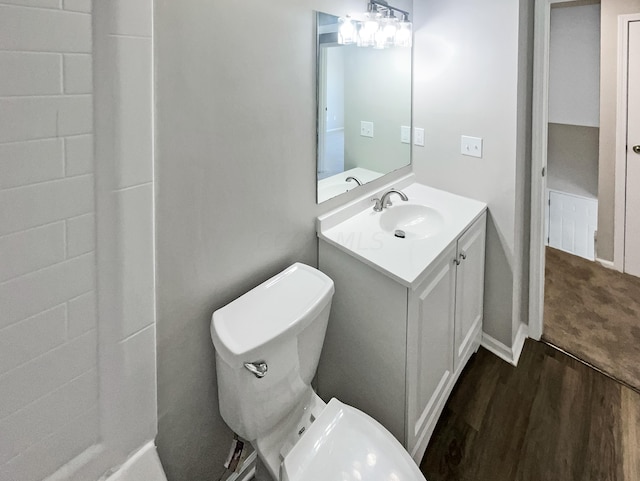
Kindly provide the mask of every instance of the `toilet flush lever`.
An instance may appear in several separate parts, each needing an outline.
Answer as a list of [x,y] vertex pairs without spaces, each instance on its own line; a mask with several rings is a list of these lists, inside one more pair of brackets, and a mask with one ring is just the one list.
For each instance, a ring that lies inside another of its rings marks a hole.
[[263,378],[266,374],[268,370],[268,364],[264,361],[258,361],[250,363],[244,363],[244,367],[252,373],[258,378]]

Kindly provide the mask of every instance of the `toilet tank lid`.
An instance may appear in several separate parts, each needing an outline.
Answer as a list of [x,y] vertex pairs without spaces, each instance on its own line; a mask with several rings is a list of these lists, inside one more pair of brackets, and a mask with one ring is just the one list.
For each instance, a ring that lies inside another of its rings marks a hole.
[[285,270],[213,313],[211,327],[211,336],[217,352],[231,365],[240,365],[245,362],[254,362],[264,349],[286,335],[294,335],[306,327],[330,303],[334,290],[333,281],[326,275],[318,270],[302,263],[296,263]]

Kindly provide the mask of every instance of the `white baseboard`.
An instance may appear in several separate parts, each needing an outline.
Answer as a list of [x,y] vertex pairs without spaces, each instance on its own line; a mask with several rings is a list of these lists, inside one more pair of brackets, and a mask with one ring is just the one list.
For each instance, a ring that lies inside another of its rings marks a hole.
[[599,258],[596,258],[595,261],[602,266],[613,270],[617,270],[614,265],[613,261],[611,261]]
[[525,323],[521,323],[515,337],[513,348],[513,355],[514,365],[517,366],[520,357],[526,340],[528,337],[528,327]]
[[510,347],[502,343],[484,332],[482,334],[482,338],[481,345],[488,350],[505,361],[515,366],[517,366],[525,341],[528,336],[528,326],[523,323],[521,323],[514,340],[513,345]]

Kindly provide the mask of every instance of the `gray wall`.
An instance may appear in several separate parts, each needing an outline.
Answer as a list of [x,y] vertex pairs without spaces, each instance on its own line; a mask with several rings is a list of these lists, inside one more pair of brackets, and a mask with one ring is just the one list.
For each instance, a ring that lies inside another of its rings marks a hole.
[[[400,141],[400,127],[411,125],[411,50],[406,48],[379,49],[347,48],[345,54],[345,169],[360,167],[383,173],[392,171],[408,164],[411,156],[411,145]],[[370,121],[374,123],[374,138],[360,136],[360,121]]]
[[[484,201],[489,205],[486,275],[485,314],[485,332],[510,347],[517,327],[526,317],[526,285],[528,200],[526,186],[528,175],[529,118],[531,57],[531,1],[509,2],[501,0],[475,1],[426,0],[415,4],[414,97],[414,121],[416,126],[425,128],[425,148],[414,147],[414,170],[421,181],[432,186]],[[484,154],[482,159],[460,155],[460,135],[478,136],[484,138]]]
[[599,129],[595,127],[580,126],[549,123],[548,128],[548,188],[590,197],[597,198],[598,180],[598,145]]
[[640,0],[601,0],[601,37],[600,117],[599,159],[598,214],[597,257],[606,260],[613,260],[614,240],[614,216],[615,166],[617,97],[617,69],[618,15],[636,13],[640,12]]
[[[319,206],[315,204],[316,165],[315,160],[315,73],[313,8],[338,15],[366,8],[364,2],[335,0],[252,2],[250,8],[243,2],[214,2],[202,0],[157,0],[155,4],[156,68],[157,291],[159,452],[170,481],[208,481],[218,478],[233,435],[219,416],[213,347],[208,329],[212,312],[297,260],[317,265],[317,245],[314,222],[317,215],[382,184],[377,181]],[[399,7],[409,8],[410,0],[395,2]]]
[[598,127],[599,122],[600,52],[600,4],[591,4],[574,6],[562,3],[559,7],[551,8],[549,58],[549,122],[559,124],[578,125]]

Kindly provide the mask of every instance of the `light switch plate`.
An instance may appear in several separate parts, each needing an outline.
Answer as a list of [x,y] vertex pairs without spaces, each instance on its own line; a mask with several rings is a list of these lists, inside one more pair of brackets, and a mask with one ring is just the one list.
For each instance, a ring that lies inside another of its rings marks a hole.
[[409,126],[401,126],[400,133],[400,139],[401,143],[411,144],[411,130]]
[[480,158],[482,158],[483,148],[483,139],[481,138],[466,136],[461,136],[461,154],[464,155]]
[[414,144],[417,146],[425,146],[424,129],[422,128],[415,128],[414,131]]
[[373,122],[363,121],[361,121],[361,136],[373,138],[374,136],[374,126]]

